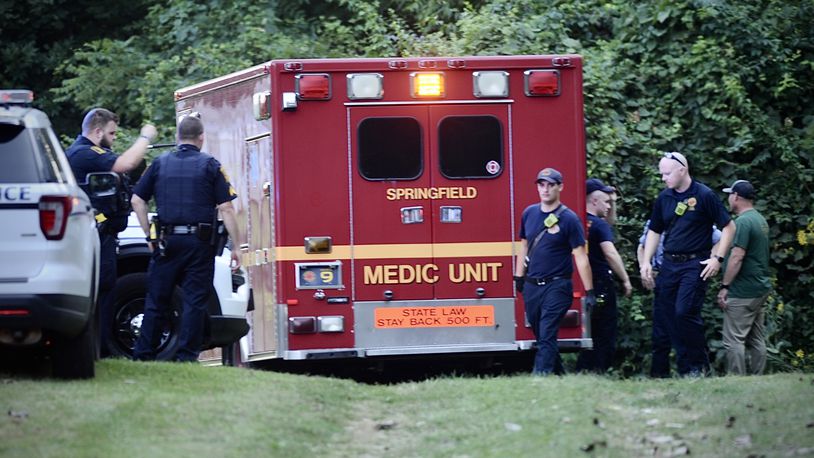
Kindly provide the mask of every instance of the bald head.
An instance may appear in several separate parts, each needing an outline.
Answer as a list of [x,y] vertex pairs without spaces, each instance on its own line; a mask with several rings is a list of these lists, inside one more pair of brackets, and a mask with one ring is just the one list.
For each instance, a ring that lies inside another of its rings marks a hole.
[[688,162],[686,158],[683,154],[675,152],[664,153],[664,157],[659,161],[659,171],[664,182],[667,188],[676,190],[682,192],[690,186],[691,182],[691,178],[689,172]]

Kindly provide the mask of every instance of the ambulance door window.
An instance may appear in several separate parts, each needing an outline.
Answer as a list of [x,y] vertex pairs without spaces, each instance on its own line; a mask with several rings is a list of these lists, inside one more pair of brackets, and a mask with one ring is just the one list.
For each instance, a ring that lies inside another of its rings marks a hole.
[[359,172],[362,177],[370,181],[389,180],[410,180],[418,178],[421,174],[423,166],[422,155],[421,126],[416,118],[406,117],[388,117],[386,118],[368,118],[361,121],[358,128],[359,162]]
[[449,116],[442,119],[439,125],[439,155],[440,169],[443,176],[450,179],[489,178],[496,178],[503,169],[503,148],[502,127],[500,121],[494,116]]

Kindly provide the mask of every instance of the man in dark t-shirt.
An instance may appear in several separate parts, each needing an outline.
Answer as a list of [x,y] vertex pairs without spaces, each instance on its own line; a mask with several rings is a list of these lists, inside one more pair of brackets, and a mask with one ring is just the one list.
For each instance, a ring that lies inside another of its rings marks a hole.
[[[666,186],[655,201],[646,238],[643,261],[640,267],[643,281],[653,281],[651,260],[658,246],[660,235],[664,234],[664,251],[662,269],[655,280],[658,291],[654,306],[654,316],[662,316],[667,324],[671,342],[676,351],[678,375],[695,377],[704,375],[709,367],[701,310],[707,286],[707,280],[718,273],[735,232],[735,226],[719,198],[710,188],[690,177],[687,159],[680,152],[665,153],[659,164],[659,171]],[[712,224],[722,229],[722,237],[715,253],[711,253]]]
[[606,372],[613,362],[617,332],[617,301],[613,276],[614,272],[622,281],[626,297],[632,293],[632,287],[629,277],[624,268],[624,264],[614,244],[614,238],[611,226],[604,218],[611,209],[611,193],[615,192],[612,187],[605,185],[600,179],[592,178],[586,181],[588,232],[588,252],[597,304],[591,314],[591,336],[593,340],[593,350],[584,350],[580,353],[576,367],[578,371]]
[[560,172],[551,168],[545,168],[538,173],[536,181],[540,203],[527,206],[522,215],[519,235],[521,244],[515,269],[515,281],[518,292],[523,294],[527,317],[537,342],[537,350],[532,373],[536,375],[561,374],[563,370],[557,343],[557,334],[560,322],[572,303],[573,297],[572,275],[573,271],[573,257],[586,292],[586,306],[591,309],[595,304],[590,267],[585,248],[584,231],[579,217],[560,202],[560,193],[563,187],[563,178]]

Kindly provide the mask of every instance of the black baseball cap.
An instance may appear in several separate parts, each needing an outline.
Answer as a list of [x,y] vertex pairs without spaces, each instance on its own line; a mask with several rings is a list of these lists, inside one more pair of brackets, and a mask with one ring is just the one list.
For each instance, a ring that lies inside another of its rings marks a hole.
[[596,191],[601,191],[607,193],[611,193],[615,192],[615,188],[607,185],[600,180],[596,178],[591,178],[586,181],[587,194],[589,195]]
[[736,180],[731,186],[722,190],[724,192],[728,194],[736,193],[740,197],[750,200],[754,200],[756,194],[755,190],[753,186],[749,181],[743,180]]

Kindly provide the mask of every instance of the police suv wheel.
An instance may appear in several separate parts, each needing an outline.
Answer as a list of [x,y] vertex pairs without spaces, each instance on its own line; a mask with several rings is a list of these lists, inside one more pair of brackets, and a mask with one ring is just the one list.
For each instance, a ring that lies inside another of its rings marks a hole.
[[[114,291],[113,329],[110,334],[108,345],[111,355],[132,358],[135,343],[140,333],[145,303],[147,286],[147,274],[143,272],[137,272],[118,277]],[[170,315],[169,323],[166,323],[162,334],[157,354],[157,360],[168,360],[172,358],[178,348],[178,336],[180,328],[181,292],[177,287],[172,298],[173,309]]]

